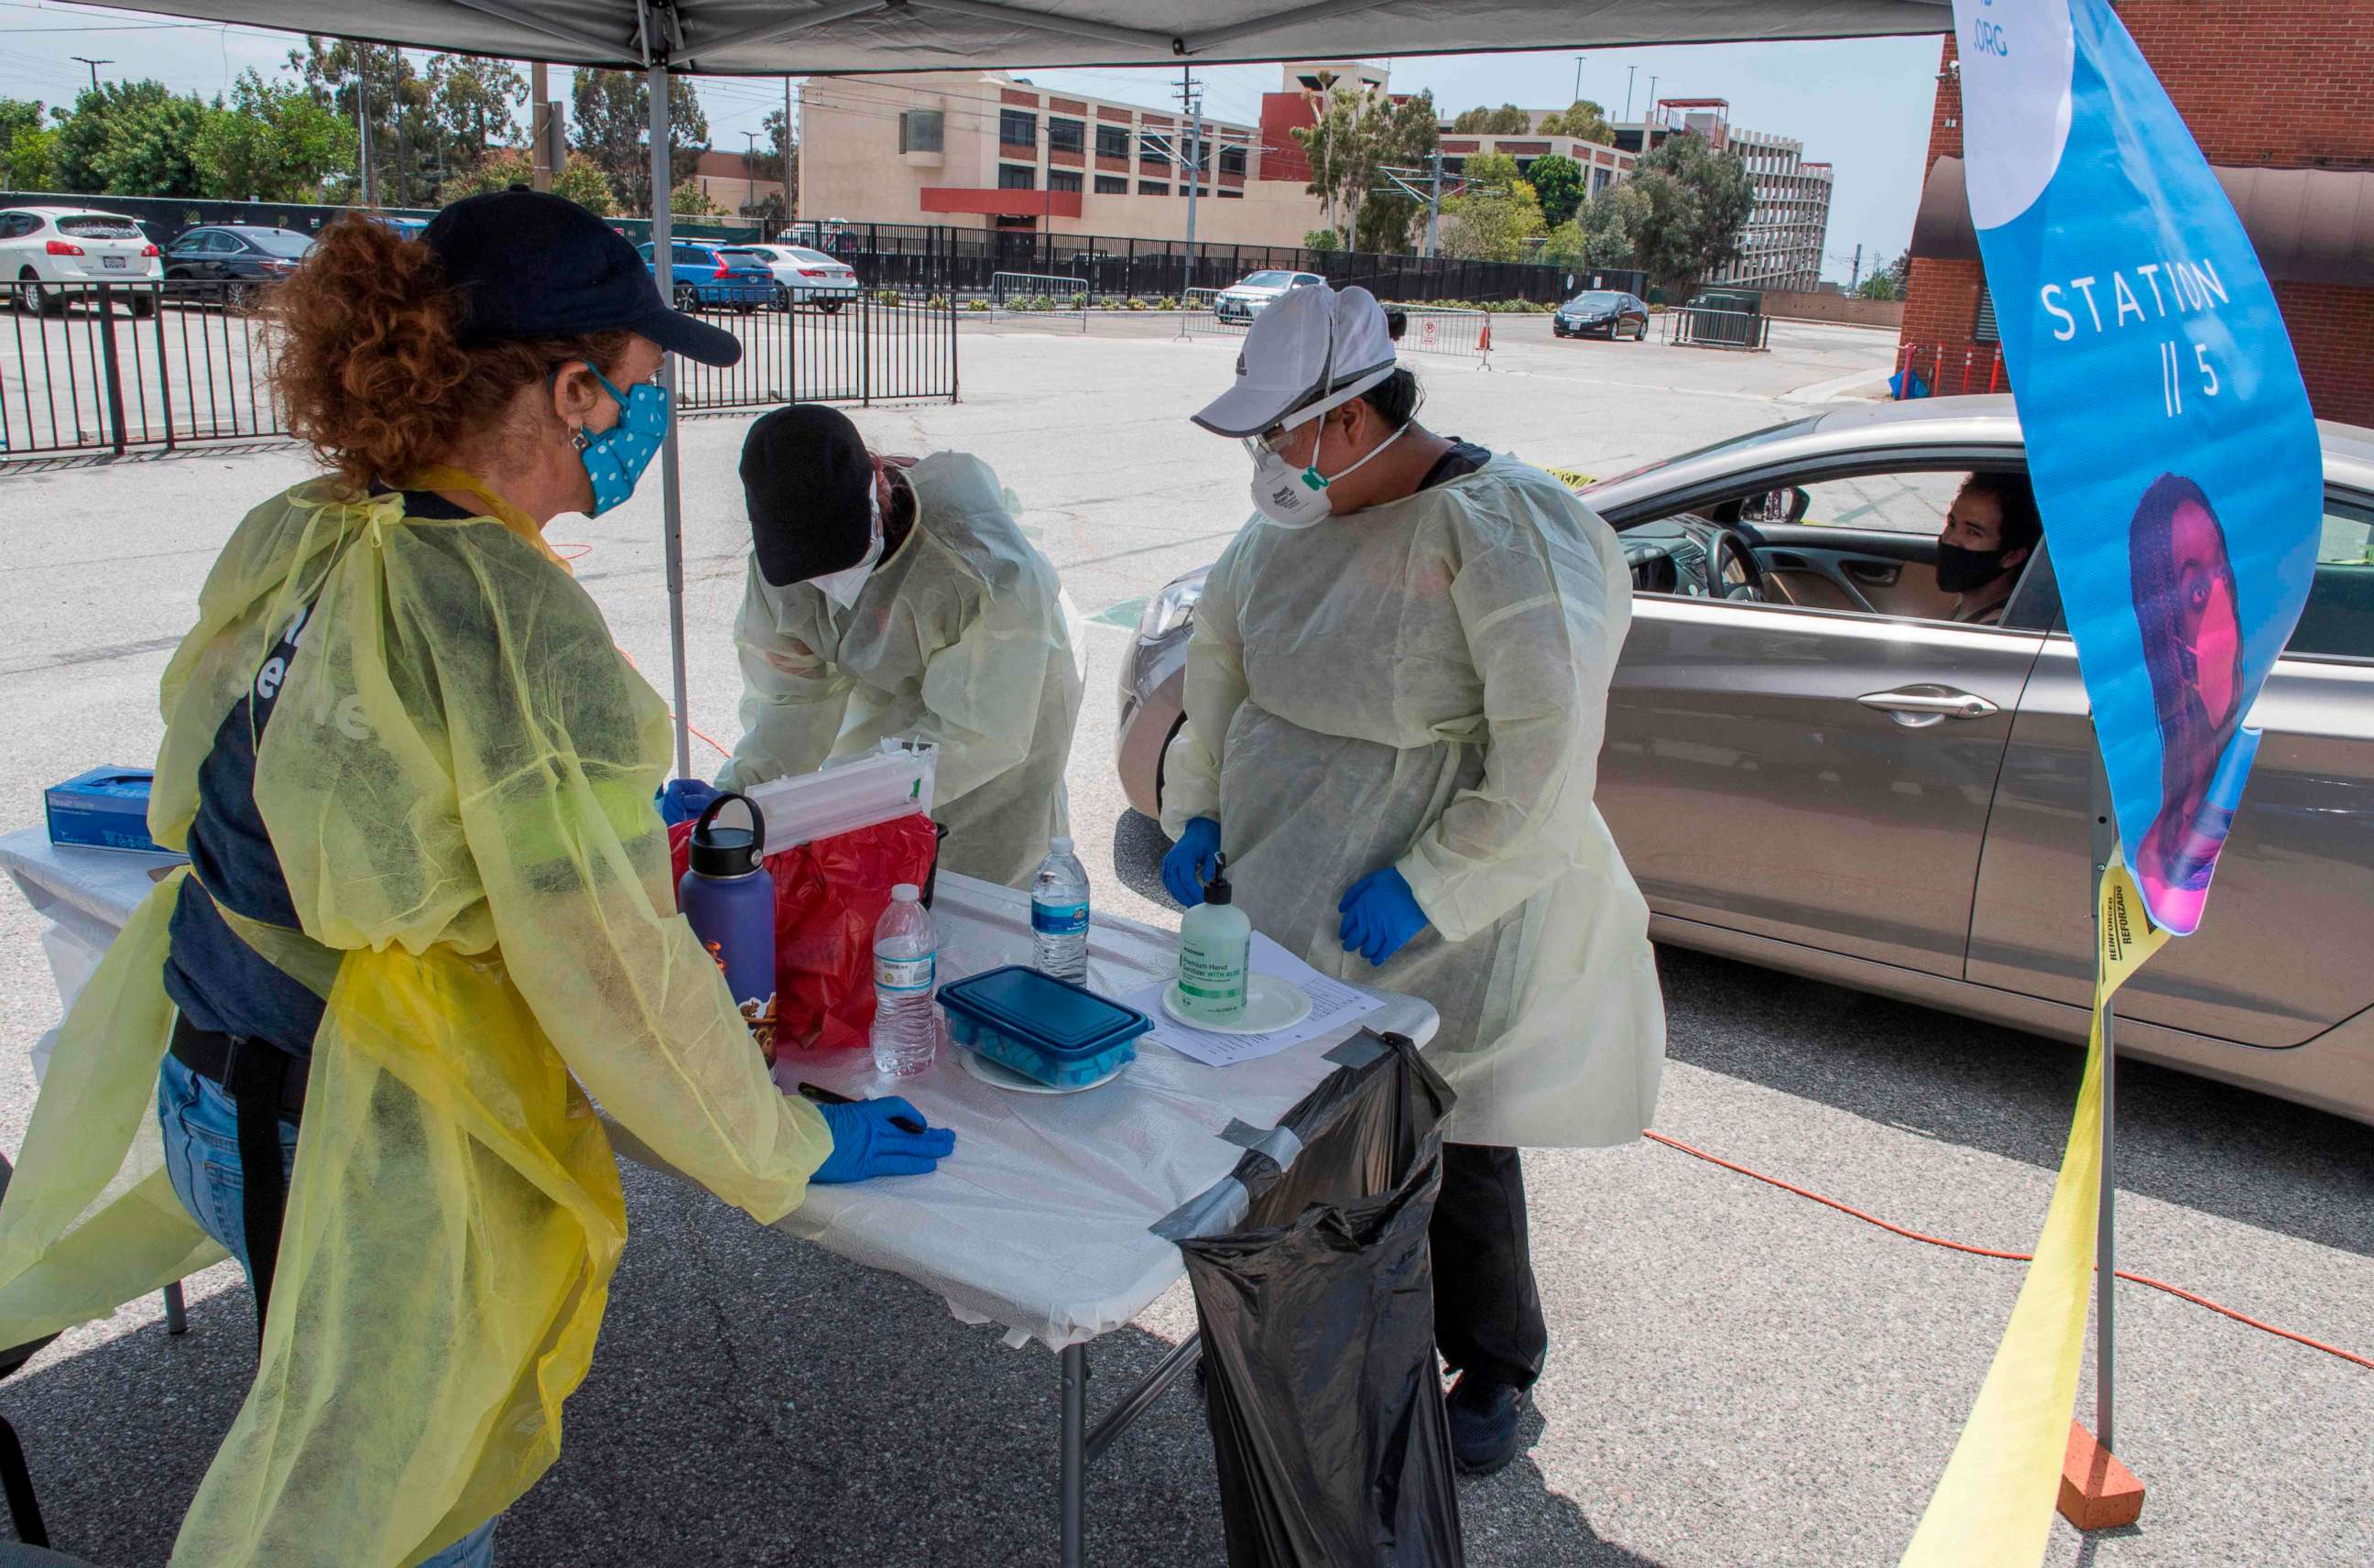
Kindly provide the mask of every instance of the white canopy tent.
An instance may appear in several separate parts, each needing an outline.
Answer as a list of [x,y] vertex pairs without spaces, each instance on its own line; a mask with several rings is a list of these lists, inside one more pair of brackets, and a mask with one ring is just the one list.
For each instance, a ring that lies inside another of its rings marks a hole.
[[[110,7],[491,56],[649,73],[652,192],[669,193],[668,74],[788,76],[876,74],[951,69],[1141,66],[1704,42],[1820,39],[1949,32],[1951,0],[1038,0],[1027,6],[996,0],[106,0]],[[673,426],[661,457],[678,773],[690,776],[678,442]],[[654,257],[669,254],[672,218],[663,198],[651,215]]]

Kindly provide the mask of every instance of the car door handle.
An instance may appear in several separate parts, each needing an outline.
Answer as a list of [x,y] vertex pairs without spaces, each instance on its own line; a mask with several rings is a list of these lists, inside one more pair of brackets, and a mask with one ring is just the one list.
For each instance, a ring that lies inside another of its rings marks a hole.
[[1906,727],[1928,727],[1946,719],[1973,720],[2000,713],[1999,705],[1980,696],[1942,684],[1922,683],[1860,696],[1857,700],[1863,706],[1887,713],[1896,723]]

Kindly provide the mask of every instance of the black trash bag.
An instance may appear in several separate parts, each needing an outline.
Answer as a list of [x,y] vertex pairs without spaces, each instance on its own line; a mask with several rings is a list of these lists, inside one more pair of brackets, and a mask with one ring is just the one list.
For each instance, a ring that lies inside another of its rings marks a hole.
[[1441,1178],[1440,1121],[1455,1097],[1405,1038],[1364,1033],[1334,1055],[1343,1066],[1279,1122],[1290,1138],[1232,1127],[1230,1135],[1252,1146],[1229,1177],[1174,1219],[1198,1310],[1208,1377],[1208,1401],[1230,1568],[1458,1568],[1463,1562],[1451,1451],[1437,1363],[1428,1229]]

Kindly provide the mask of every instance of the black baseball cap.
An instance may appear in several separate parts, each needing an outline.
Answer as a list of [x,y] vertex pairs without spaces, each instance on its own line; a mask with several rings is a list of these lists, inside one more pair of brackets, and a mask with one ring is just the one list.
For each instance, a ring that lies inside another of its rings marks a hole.
[[854,423],[840,410],[817,404],[794,404],[773,409],[751,424],[738,465],[753,534],[753,547],[761,576],[779,588],[856,566],[871,542],[875,465]]
[[719,368],[735,364],[743,349],[735,336],[668,307],[638,248],[588,210],[562,197],[527,190],[506,190],[467,197],[444,207],[429,224],[421,239],[438,254],[447,280],[463,297],[464,343],[546,338],[621,329],[630,330],[685,358]]

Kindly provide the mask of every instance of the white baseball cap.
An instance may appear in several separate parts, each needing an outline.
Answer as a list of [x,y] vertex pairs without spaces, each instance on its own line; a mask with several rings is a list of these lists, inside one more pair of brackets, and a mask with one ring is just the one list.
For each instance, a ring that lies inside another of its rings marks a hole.
[[1201,427],[1226,437],[1256,436],[1299,414],[1309,419],[1346,403],[1385,380],[1395,368],[1395,352],[1383,310],[1367,289],[1354,286],[1340,291],[1317,284],[1294,289],[1264,308],[1251,326],[1238,360],[1235,383],[1192,418]]

